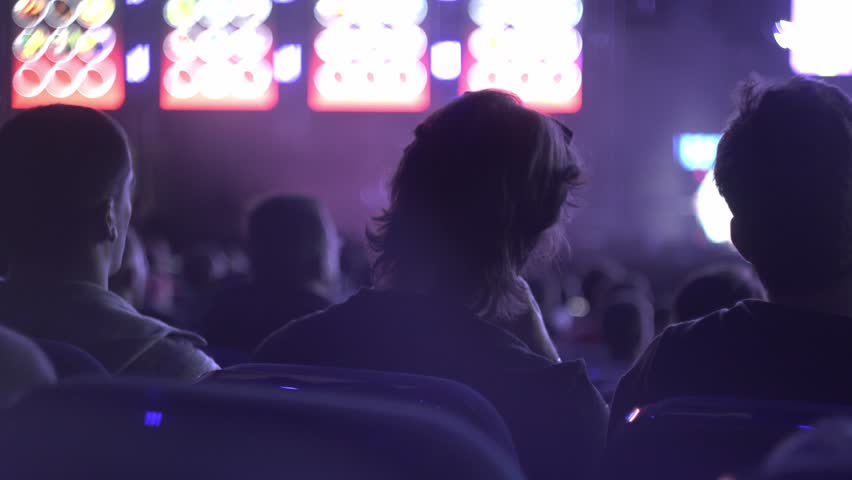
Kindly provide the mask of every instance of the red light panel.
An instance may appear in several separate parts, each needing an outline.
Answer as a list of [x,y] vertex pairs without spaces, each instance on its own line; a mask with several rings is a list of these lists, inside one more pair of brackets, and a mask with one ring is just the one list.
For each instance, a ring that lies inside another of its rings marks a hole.
[[314,111],[423,111],[430,106],[430,77],[427,57],[428,37],[420,26],[427,13],[427,0],[321,0],[316,4],[315,15],[322,28],[315,40],[309,67],[308,104]]
[[549,113],[575,113],[582,107],[582,36],[575,28],[583,13],[582,0],[529,0],[529,3],[512,0],[470,0],[469,13],[475,27],[467,39],[462,61],[462,73],[459,80],[459,93],[492,88],[513,92],[532,108]]
[[273,75],[273,34],[267,23],[272,7],[272,0],[221,0],[202,2],[194,0],[169,0],[164,9],[165,21],[173,28],[164,39],[161,72],[160,105],[165,110],[271,110],[278,102],[278,86]]
[[11,106],[15,109],[24,109],[48,104],[61,103],[86,106],[103,110],[116,110],[125,102],[124,53],[117,18],[115,0],[18,0],[12,6],[12,19],[16,25],[12,50],[12,85]]

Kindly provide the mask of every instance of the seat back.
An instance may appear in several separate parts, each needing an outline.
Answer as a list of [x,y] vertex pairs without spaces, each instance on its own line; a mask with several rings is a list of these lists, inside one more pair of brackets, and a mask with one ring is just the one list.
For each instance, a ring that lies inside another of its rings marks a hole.
[[294,479],[346,478],[361,479],[421,478],[522,479],[518,465],[485,435],[441,411],[426,411],[406,403],[308,391],[290,391],[289,396],[265,389],[225,385],[189,385],[156,381],[124,380],[101,382],[89,379],[35,391],[14,408],[0,415],[0,456],[4,477],[23,480],[49,478],[80,479],[102,478],[145,479]]
[[340,394],[370,400],[388,400],[399,403],[412,405],[426,412],[437,411],[459,417],[484,433],[513,456],[514,448],[511,435],[504,421],[493,405],[479,393],[464,384],[446,379],[393,372],[299,365],[263,364],[243,364],[212,372],[205,378],[205,382],[246,385],[260,385],[272,388],[280,392],[305,391],[329,394]]
[[822,418],[852,413],[852,407],[791,402],[727,398],[676,398],[635,409],[625,420],[624,429],[614,438],[610,438],[603,466],[603,479],[645,478],[666,479],[717,479],[723,474],[733,473],[749,469],[762,460],[776,444],[789,434],[798,430],[812,428],[813,423]]

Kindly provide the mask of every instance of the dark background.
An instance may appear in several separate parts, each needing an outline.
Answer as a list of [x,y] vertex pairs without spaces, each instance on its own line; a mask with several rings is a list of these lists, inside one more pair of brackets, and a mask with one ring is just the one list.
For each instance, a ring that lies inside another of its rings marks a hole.
[[[732,109],[732,91],[738,82],[754,72],[773,79],[791,76],[787,52],[776,45],[772,37],[773,22],[790,17],[790,0],[587,0],[581,29],[585,40],[583,110],[560,118],[576,131],[576,143],[588,168],[588,182],[568,234],[577,252],[609,252],[629,263],[651,262],[662,257],[671,263],[684,262],[710,250],[692,214],[691,197],[698,184],[692,175],[680,169],[672,153],[672,136],[681,131],[720,131]],[[252,199],[267,193],[283,191],[316,194],[329,206],[342,231],[359,237],[369,219],[385,202],[385,184],[414,126],[429,113],[320,113],[309,111],[306,102],[307,65],[299,82],[280,86],[280,104],[270,112],[163,112],[158,107],[159,57],[166,27],[162,19],[162,1],[147,0],[142,6],[123,7],[125,44],[151,43],[153,75],[142,85],[129,85],[126,105],[114,114],[126,127],[134,143],[141,185],[138,221],[144,229],[160,231],[180,246],[211,238],[230,241],[239,239],[241,214]],[[302,43],[306,59],[315,33],[312,0],[299,0],[273,8],[276,43]],[[463,40],[467,33],[467,2],[430,1],[430,12],[424,25],[431,42],[450,39]],[[2,35],[7,59],[1,62],[0,120],[9,116],[10,36]],[[432,79],[432,110],[455,96],[457,83]],[[834,78],[832,82],[852,92],[852,81]],[[8,15],[0,27],[12,28]]]

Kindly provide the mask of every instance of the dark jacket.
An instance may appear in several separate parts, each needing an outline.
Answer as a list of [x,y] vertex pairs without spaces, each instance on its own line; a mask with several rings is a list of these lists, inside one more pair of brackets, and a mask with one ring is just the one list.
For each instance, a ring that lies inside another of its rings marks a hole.
[[471,386],[492,402],[504,418],[512,434],[520,460],[530,479],[587,478],[595,467],[603,450],[607,409],[599,394],[591,384],[582,362],[555,363],[534,353],[519,339],[505,330],[479,319],[462,306],[415,294],[364,290],[345,303],[292,323],[270,336],[257,350],[256,359],[263,362],[296,363],[404,372],[452,379]]

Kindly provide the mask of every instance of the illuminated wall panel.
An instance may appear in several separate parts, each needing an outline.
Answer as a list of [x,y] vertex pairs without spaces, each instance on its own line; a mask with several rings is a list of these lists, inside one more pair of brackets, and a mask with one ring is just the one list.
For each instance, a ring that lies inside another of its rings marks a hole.
[[321,27],[315,39],[309,71],[308,102],[311,109],[319,111],[423,111],[430,105],[430,78],[427,57],[428,36],[420,26],[427,16],[427,0],[319,0],[315,7],[315,16]]
[[59,103],[83,105],[105,110],[118,109],[125,101],[124,60],[115,0],[19,0],[12,3],[12,17],[14,24],[12,50],[12,87],[11,108],[23,109],[46,104]]
[[542,111],[554,113],[571,113],[580,110],[582,102],[582,36],[576,28],[583,14],[583,2],[579,0],[471,0],[468,9],[470,18],[475,26],[467,39],[462,62],[462,73],[459,83],[459,93],[492,88],[510,91],[518,95],[527,105]]
[[167,0],[164,9],[164,18],[171,29],[165,37],[162,56],[160,103],[164,110],[269,110],[278,103],[278,85],[275,81],[273,69],[273,33],[267,22],[273,6],[271,0]]
[[817,75],[827,77],[852,75],[852,29],[849,24],[852,20],[852,1],[801,0],[793,0],[791,7],[791,20],[776,22],[774,36],[779,45],[790,50],[790,67],[795,73],[807,75]]

